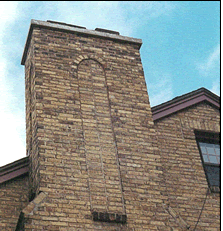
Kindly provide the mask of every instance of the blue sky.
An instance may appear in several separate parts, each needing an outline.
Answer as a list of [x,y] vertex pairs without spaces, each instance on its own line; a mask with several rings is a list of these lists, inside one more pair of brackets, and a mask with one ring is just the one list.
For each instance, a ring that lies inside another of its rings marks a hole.
[[1,142],[0,149],[0,166],[12,162],[25,156],[25,101],[24,68],[20,63],[31,19],[43,20],[53,20],[83,26],[93,30],[97,27],[119,31],[121,35],[142,39],[143,44],[140,50],[149,97],[150,103],[154,106],[191,91],[204,87],[220,96],[220,1],[133,1],[102,1],[98,2],[78,1],[19,1],[0,1],[0,8],[0,112],[0,138]]

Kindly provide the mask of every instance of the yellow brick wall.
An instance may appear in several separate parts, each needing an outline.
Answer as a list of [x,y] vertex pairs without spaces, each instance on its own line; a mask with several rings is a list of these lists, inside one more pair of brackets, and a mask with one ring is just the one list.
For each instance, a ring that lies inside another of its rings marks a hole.
[[0,230],[9,231],[14,231],[21,211],[28,203],[28,174],[21,176],[13,179],[0,184]]
[[[155,127],[157,134],[159,147],[160,151],[166,191],[165,193],[168,198],[167,202],[190,226],[192,231],[194,229],[202,208],[205,199],[208,186],[202,164],[194,133],[194,129],[215,132],[220,132],[220,115],[218,110],[205,103],[198,104],[162,119],[155,121]],[[220,197],[219,193],[209,193],[199,222],[196,230],[220,230]],[[169,224],[173,227],[177,228],[178,226],[172,217]]]

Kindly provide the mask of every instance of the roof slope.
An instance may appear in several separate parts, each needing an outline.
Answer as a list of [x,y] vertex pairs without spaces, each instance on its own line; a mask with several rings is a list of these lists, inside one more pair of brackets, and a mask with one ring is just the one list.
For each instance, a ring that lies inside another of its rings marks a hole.
[[18,160],[14,162],[8,164],[4,166],[0,167],[0,184],[7,181],[19,176],[23,175],[24,174],[28,173],[28,157],[24,157],[24,158]]
[[155,121],[162,118],[191,106],[192,106],[201,102],[206,102],[218,109],[220,108],[220,97],[216,95],[210,91],[205,88],[200,88],[184,95],[176,97],[175,98],[171,100],[151,108],[153,116],[153,120]]

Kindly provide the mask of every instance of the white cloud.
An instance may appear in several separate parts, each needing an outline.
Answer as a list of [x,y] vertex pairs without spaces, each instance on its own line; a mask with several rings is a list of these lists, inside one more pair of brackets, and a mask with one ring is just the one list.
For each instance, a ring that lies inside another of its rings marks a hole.
[[218,95],[220,95],[220,78],[219,80],[217,79],[213,82],[212,86],[213,87],[209,90]]
[[[75,1],[47,1],[43,3],[34,2],[35,6],[35,12],[33,12],[33,17],[36,19],[45,20],[49,19],[50,20],[60,21],[76,25],[84,26],[88,29],[95,29],[96,27],[105,28],[113,30],[119,31],[121,35],[129,36],[133,36],[133,32],[138,26],[142,26],[146,23],[148,23],[148,20],[158,17],[162,15],[167,15],[175,9],[175,5],[173,2],[139,1],[85,1],[81,2]],[[22,9],[26,8],[26,12],[31,7],[28,2]],[[20,3],[20,8],[22,5]],[[128,13],[131,12],[131,15]]]
[[13,93],[13,89],[11,84],[8,80],[6,76],[8,75],[7,66],[7,62],[4,58],[0,58],[0,112],[1,110],[0,117],[0,125],[1,129],[0,136],[1,143],[0,154],[0,166],[8,163],[20,158],[24,157],[26,153],[25,150],[25,125],[24,112],[17,109],[18,100]]
[[14,1],[1,1],[0,4],[0,10],[1,20],[0,18],[1,24],[0,23],[1,29],[7,25],[5,24],[7,24],[14,20],[17,16],[18,12],[16,11],[18,4],[18,2]]
[[[122,2],[122,3],[125,7],[125,9],[129,11],[133,17],[140,18],[141,21],[144,21],[145,19],[149,20],[148,19],[156,18],[162,15],[169,15],[175,8],[176,10],[176,4],[175,6],[174,2],[163,1],[134,1],[128,2]],[[143,18],[139,17],[138,13],[140,12],[140,16],[144,17]]]
[[58,21],[60,20],[69,23],[77,25],[84,26],[88,29],[95,29],[96,27],[105,28],[118,31],[124,35],[131,35],[131,28],[126,25],[126,20],[124,16],[122,8],[119,1],[84,1],[79,4],[79,2],[58,1],[55,5],[57,7],[56,20]]
[[151,106],[154,106],[162,103],[172,99],[173,97],[173,87],[171,75],[167,73],[161,73],[157,71],[154,71],[150,73],[150,78],[154,80],[153,81],[148,87],[148,92]]
[[206,59],[202,62],[201,62],[196,65],[198,70],[201,77],[204,78],[208,79],[212,81],[212,85],[210,91],[218,95],[220,95],[220,44],[218,44],[210,53]]
[[202,76],[206,77],[211,75],[211,77],[214,70],[214,72],[217,71],[215,70],[220,68],[220,44],[218,44],[209,55],[203,62],[197,64],[197,68],[199,71],[201,76]]
[[0,16],[1,14],[0,23],[0,48],[1,52],[0,57],[0,112],[0,125],[1,129],[0,136],[1,143],[0,152],[0,166],[4,165],[15,160],[25,156],[25,143],[24,130],[25,126],[24,113],[19,110],[17,106],[19,101],[13,91],[13,85],[10,78],[10,69],[9,67],[10,63],[8,57],[6,56],[7,52],[7,47],[4,42],[4,38],[9,31],[10,24],[14,22],[18,16],[17,5],[18,7],[18,2],[0,2]]

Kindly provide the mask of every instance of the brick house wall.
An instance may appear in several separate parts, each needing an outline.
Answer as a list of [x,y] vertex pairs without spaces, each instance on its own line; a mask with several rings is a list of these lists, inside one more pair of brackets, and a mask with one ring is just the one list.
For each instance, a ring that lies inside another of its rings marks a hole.
[[25,175],[21,176],[20,176],[11,180],[4,182],[0,184],[0,230],[9,231],[14,231],[16,227],[18,221],[19,215],[23,208],[25,208],[28,204],[29,203],[28,198],[28,174]]
[[[200,130],[210,132],[220,132],[220,114],[218,109],[205,102],[200,103],[170,115],[166,117],[155,120],[155,127],[158,139],[158,145],[160,150],[162,166],[164,173],[164,179],[169,206],[179,213],[183,220],[191,227],[190,230],[194,229],[200,215],[204,203],[204,207],[198,224],[195,230],[206,230],[215,231],[220,230],[220,193],[210,193],[210,190],[206,196],[208,186],[199,151],[197,145],[194,130]],[[169,225],[175,228],[180,227],[173,218],[169,220]]]
[[[27,157],[6,167],[0,167],[0,203],[4,209],[0,209],[1,222],[0,227],[4,230],[47,230],[161,230],[165,231],[190,230],[201,230],[218,231],[220,226],[220,194],[208,192],[208,186],[195,137],[195,130],[220,132],[219,99],[202,89],[151,109],[148,97],[140,54],[141,40],[122,36],[117,32],[102,29],[88,30],[82,27],[49,21],[45,22],[32,20],[21,64],[25,65],[26,123],[26,135]],[[185,106],[179,108],[179,101]],[[29,159],[29,169],[26,167]]]

